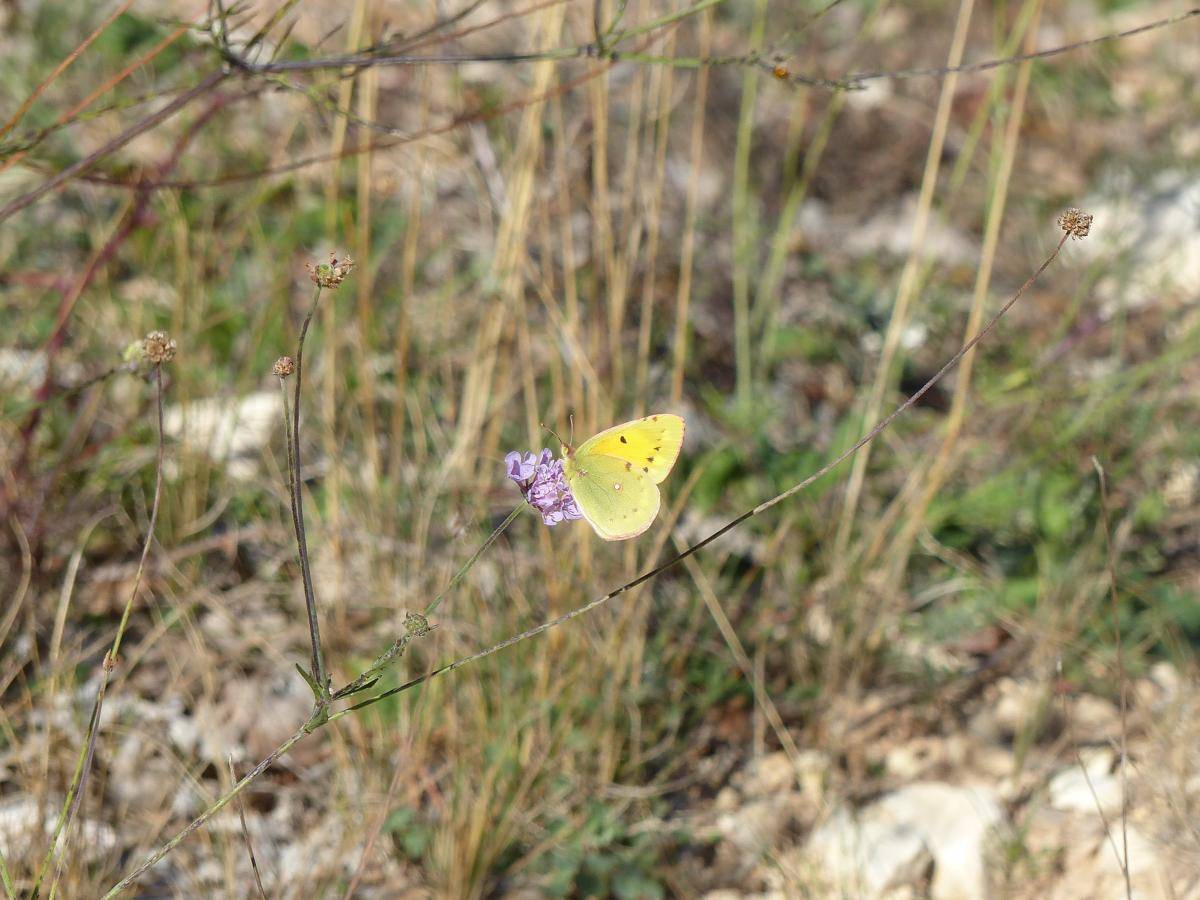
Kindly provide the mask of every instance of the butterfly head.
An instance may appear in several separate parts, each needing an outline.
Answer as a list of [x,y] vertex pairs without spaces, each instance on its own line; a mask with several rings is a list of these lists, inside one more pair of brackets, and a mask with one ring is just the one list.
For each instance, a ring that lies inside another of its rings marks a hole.
[[[560,443],[562,450],[562,455],[563,459],[572,457],[574,454],[574,448],[570,442],[564,441],[558,433],[552,428],[542,423],[541,427],[555,437]],[[572,428],[572,438],[573,436],[573,426]],[[573,416],[572,418],[572,427],[573,425]]]
[[566,459],[574,457],[575,449],[573,445],[574,417],[572,412],[569,416],[571,441],[564,441],[556,431],[543,423],[541,423],[541,427],[552,435],[559,441],[561,446],[562,458]]

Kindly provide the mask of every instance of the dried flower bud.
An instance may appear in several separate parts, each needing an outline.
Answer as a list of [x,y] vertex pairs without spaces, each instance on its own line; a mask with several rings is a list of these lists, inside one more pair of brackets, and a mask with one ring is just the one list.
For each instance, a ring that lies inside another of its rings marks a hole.
[[174,360],[177,348],[176,341],[169,336],[166,331],[155,331],[148,334],[141,344],[142,358],[153,364],[158,365]]
[[1063,231],[1074,239],[1081,239],[1088,236],[1093,218],[1092,214],[1085,213],[1076,208],[1070,208],[1059,217],[1058,224]]
[[773,76],[778,80],[785,81],[790,77],[790,71],[786,66],[781,63],[774,66],[772,72]]
[[293,374],[295,366],[294,360],[288,356],[282,356],[275,362],[272,370],[274,375],[280,378],[285,378]]
[[349,274],[356,264],[349,256],[339,259],[331,253],[330,262],[316,265],[306,264],[312,282],[322,288],[337,288]]

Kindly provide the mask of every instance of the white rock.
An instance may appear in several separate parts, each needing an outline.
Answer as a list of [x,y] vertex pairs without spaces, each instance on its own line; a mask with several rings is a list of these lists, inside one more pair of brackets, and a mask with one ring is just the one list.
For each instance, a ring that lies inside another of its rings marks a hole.
[[1166,661],[1160,661],[1151,666],[1149,673],[1150,677],[1154,682],[1164,693],[1164,701],[1169,702],[1179,696],[1183,683],[1179,673],[1175,666]]
[[787,754],[783,752],[774,752],[761,757],[753,761],[746,776],[744,790],[745,795],[753,797],[764,797],[791,789],[795,784],[796,772]]
[[1118,875],[1122,874],[1120,854],[1122,858],[1127,855],[1129,872],[1132,877],[1145,873],[1156,873],[1160,867],[1157,849],[1154,843],[1149,839],[1132,823],[1126,823],[1123,834],[1120,821],[1113,821],[1110,826],[1117,853],[1113,851],[1113,845],[1106,839],[1098,851],[1098,863],[1101,870],[1111,875]]
[[1120,718],[1118,706],[1105,699],[1091,694],[1081,694],[1072,701],[1069,706],[1074,730],[1076,734],[1087,736],[1089,740],[1095,741],[1108,737],[1114,737],[1120,734]]
[[718,816],[716,824],[721,833],[747,855],[756,856],[774,847],[777,838],[791,817],[790,805],[785,798],[758,800],[746,804],[736,811]]
[[[4,348],[0,348],[0,385],[28,389],[35,389],[41,386],[45,378],[47,361],[44,352]],[[82,369],[75,363],[59,361],[56,365],[55,374],[58,379],[68,383],[78,381],[82,376]]]
[[[49,804],[39,812],[37,802],[27,797],[18,797],[0,806],[0,850],[6,858],[11,858],[28,849],[31,844],[42,847],[43,841],[31,839],[40,824],[43,832],[47,837],[53,835],[61,809]],[[60,836],[59,847],[69,846],[72,853],[81,854],[89,860],[99,858],[113,849],[116,844],[116,834],[107,824],[76,818],[68,835]]]
[[831,765],[830,757],[822,751],[812,749],[800,751],[795,764],[797,778],[802,796],[807,803],[816,805],[822,802]]
[[1098,809],[1106,815],[1120,811],[1123,795],[1119,773],[1113,771],[1114,755],[1110,750],[1102,749],[1081,752],[1083,768],[1077,763],[1063,768],[1049,782],[1050,805],[1057,810],[1085,812],[1095,814]]
[[856,821],[843,806],[837,809],[827,821],[810,836],[807,847],[810,857],[832,882],[830,886],[842,895],[877,899],[889,891],[921,879],[933,861],[931,853],[918,830],[910,824],[891,823],[865,816]]
[[1171,293],[1194,303],[1194,286],[1200,283],[1200,229],[1197,225],[1196,209],[1200,208],[1200,182],[1183,170],[1166,170],[1148,184],[1130,177],[1113,181],[1082,206],[1095,216],[1089,238],[1071,247],[1069,252],[1101,264],[1105,275],[1097,285],[1096,292],[1104,301],[1101,314],[1107,319],[1122,308],[1139,308],[1169,299]]
[[987,897],[985,850],[989,832],[1003,820],[1002,810],[994,794],[988,789],[959,787],[938,783],[918,783],[894,792],[861,811],[855,820],[842,808],[811,836],[808,845],[810,856],[834,879],[840,889],[852,891],[854,896],[876,897],[888,890],[920,879],[933,861],[933,874],[930,896],[936,900],[970,900]]
[[242,480],[253,478],[257,471],[255,456],[276,432],[282,432],[282,401],[279,392],[264,391],[251,394],[236,400],[213,398],[195,401],[185,406],[172,406],[164,413],[164,432],[193,451],[205,453],[214,461],[226,463],[229,477]]

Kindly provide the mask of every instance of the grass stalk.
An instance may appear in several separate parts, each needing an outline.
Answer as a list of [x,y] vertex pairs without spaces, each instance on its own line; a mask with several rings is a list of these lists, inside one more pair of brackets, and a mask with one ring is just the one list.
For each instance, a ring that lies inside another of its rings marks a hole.
[[[758,250],[756,216],[751,208],[749,177],[749,167],[753,141],[755,112],[760,74],[756,66],[744,71],[736,137],[732,192],[732,293],[734,328],[735,380],[735,399],[744,412],[749,408],[752,384],[750,327],[750,272],[757,267]],[[765,27],[766,0],[756,0],[750,36],[751,53],[761,47]]]
[[[984,240],[964,339],[969,340],[978,331],[989,289],[1017,151],[1031,76],[1032,62],[1024,62],[1019,69],[1010,110],[1000,149],[998,170],[995,175],[988,204]],[[893,589],[903,576],[917,533],[923,525],[926,512],[949,473],[951,459],[965,420],[973,370],[974,352],[964,357],[955,385],[944,437],[926,476],[924,487],[915,505],[911,507],[898,538],[892,543],[888,579]],[[1037,25],[1042,5],[1041,0],[1027,0],[1034,9],[1026,37],[1026,47],[1034,46],[1038,32]]]
[[[863,422],[869,422],[877,418],[887,391],[894,379],[894,369],[902,335],[909,318],[909,308],[915,292],[928,223],[949,124],[950,115],[957,82],[957,75],[951,74],[943,82],[927,154],[913,230],[912,246],[902,272],[874,380],[866,401]],[[834,541],[833,559],[843,561],[853,528],[870,454],[870,449],[856,457],[853,464]],[[965,48],[969,25],[975,0],[960,0],[954,34],[948,56],[948,65],[955,66],[961,61]]]
[[[681,401],[690,330],[689,314],[694,266],[701,169],[703,158],[704,135],[709,69],[701,66],[697,72],[690,141],[689,176],[686,197],[686,207],[679,267],[679,278],[676,298],[670,402],[673,408],[677,408]],[[712,13],[707,11],[700,17],[699,40],[700,53],[707,53],[712,34]]]
[[[50,845],[38,869],[31,892],[33,898],[39,896],[41,885],[57,852],[60,838],[67,832],[81,804],[88,776],[94,757],[105,697],[111,676],[118,663],[121,644],[145,571],[146,563],[154,538],[161,502],[165,448],[163,421],[164,417],[162,363],[155,363],[153,367],[155,386],[157,433],[157,449],[155,467],[155,486],[148,526],[129,596],[126,601],[112,644],[103,661],[101,680],[94,700],[84,743],[80,751],[70,785],[52,834]],[[58,877],[56,868],[56,876],[51,888],[52,894]]]
[[[255,884],[257,888],[258,896],[263,900],[268,900],[262,880],[245,814],[244,805],[240,797],[237,797],[237,808],[241,832],[248,855]],[[236,775],[233,764],[232,756],[230,756],[228,762],[230,777],[236,782]]]
[[1112,541],[1106,473],[1098,458],[1093,455],[1092,463],[1096,471],[1100,490],[1101,523],[1104,531],[1108,585],[1115,644],[1115,652],[1118,681],[1120,732],[1121,830],[1121,852],[1117,854],[1117,861],[1123,874],[1127,900],[1133,898],[1129,861],[1128,826],[1128,681],[1125,667],[1119,598],[1117,589],[1116,560]]

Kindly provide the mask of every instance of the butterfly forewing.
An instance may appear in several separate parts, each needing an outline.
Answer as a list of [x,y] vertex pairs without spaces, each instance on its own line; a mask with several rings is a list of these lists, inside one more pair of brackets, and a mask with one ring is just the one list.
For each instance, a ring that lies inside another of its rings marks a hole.
[[606,429],[583,443],[576,452],[577,457],[585,458],[594,454],[616,458],[639,470],[655,484],[662,482],[670,472],[679,456],[685,432],[684,419],[672,414],[655,414]]

